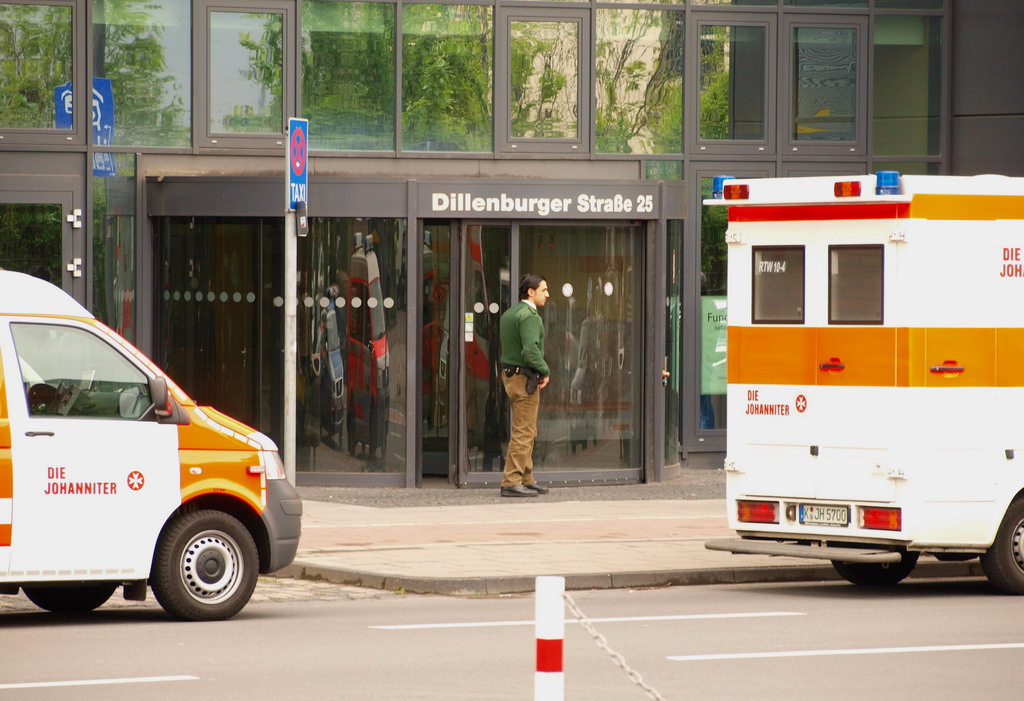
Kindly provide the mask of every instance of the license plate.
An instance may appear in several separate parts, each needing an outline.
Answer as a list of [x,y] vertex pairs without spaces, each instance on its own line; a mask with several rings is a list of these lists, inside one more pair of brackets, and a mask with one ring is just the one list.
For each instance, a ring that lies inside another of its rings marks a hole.
[[845,527],[849,525],[849,509],[845,506],[823,505],[800,505],[799,512],[799,520],[801,524],[812,525]]

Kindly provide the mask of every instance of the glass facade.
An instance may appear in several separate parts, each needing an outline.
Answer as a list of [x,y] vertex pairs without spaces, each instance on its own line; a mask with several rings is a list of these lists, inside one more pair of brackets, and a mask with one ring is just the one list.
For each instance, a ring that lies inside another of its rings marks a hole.
[[[653,264],[644,257],[655,225],[619,212],[599,221],[498,220],[410,218],[360,209],[363,217],[313,214],[309,236],[299,242],[297,460],[299,472],[398,475],[413,470],[446,475],[455,468],[477,476],[500,471],[507,437],[507,412],[498,372],[497,316],[513,301],[514,275],[527,268],[548,276],[553,295],[545,313],[554,381],[544,402],[535,462],[540,470],[634,470],[643,464],[642,381],[650,373],[635,343],[654,306],[665,304],[664,463],[676,462],[678,446],[700,451],[725,448],[726,210],[699,204],[710,192],[710,169],[768,175],[888,169],[909,173],[949,172],[949,0],[706,0],[508,5],[329,0],[152,2],[145,0],[0,0],[0,266],[59,281],[107,324],[149,351],[195,397],[281,439],[282,217],[235,214],[154,215],[137,195],[160,176],[276,178],[286,118],[309,118],[314,179],[343,192],[347,179],[518,178],[690,180],[686,220],[655,220],[668,257]],[[793,252],[764,250],[755,283],[790,300],[756,307],[766,323],[800,318],[803,303],[781,266],[799,266]],[[837,323],[868,323],[870,300],[848,299],[836,278]],[[872,252],[836,250],[831,260],[843,270],[867,270]],[[645,296],[651,264],[665,272],[664,299]],[[410,256],[416,256],[422,281],[409,286]],[[422,387],[409,388],[408,363],[418,366]],[[16,178],[40,175],[24,197]],[[91,103],[73,91],[78,82],[92,86]],[[75,186],[53,185],[57,176],[77,178]],[[413,393],[422,415],[407,417]],[[79,159],[49,162],[54,153]],[[91,111],[76,115],[71,100]]]
[[[726,382],[727,336],[728,314],[727,303],[728,273],[725,234],[728,225],[726,208],[715,206],[703,206],[701,210],[700,261],[700,351],[699,370],[700,392],[698,421],[700,430],[726,429],[727,401]],[[710,199],[712,195],[712,177],[700,179],[701,199]]]
[[187,3],[160,4],[135,0],[95,0],[93,17],[93,63],[94,87],[99,88],[103,81],[109,81],[109,88],[100,91],[113,97],[111,109],[113,128],[94,142],[101,145],[188,147],[191,143],[191,55],[180,48],[189,45],[191,38],[191,14]]
[[0,129],[71,129],[71,119],[57,121],[58,113],[71,114],[72,79],[74,39],[71,6],[0,3]]
[[395,110],[395,8],[391,4],[377,3],[312,1],[303,3],[302,42],[302,90],[304,105],[303,115],[310,120],[311,149],[385,151],[394,150]]
[[599,8],[596,17],[595,71],[596,113],[595,122],[596,148],[599,153],[647,154],[675,154],[683,151],[683,49],[684,23],[682,13],[670,11]]
[[300,241],[298,256],[299,263],[298,356],[297,469],[327,472],[400,472],[405,470],[405,376],[402,370],[407,353],[405,277],[406,228],[404,220],[367,218],[314,218],[308,236]]
[[214,134],[274,134],[282,132],[284,121],[284,16],[277,13],[252,13],[213,11],[209,19],[209,133]]
[[792,66],[792,117],[790,138],[797,142],[854,142],[857,137],[857,121],[858,117],[857,88],[859,64],[858,57],[857,30],[853,28],[797,26],[793,28],[792,42],[794,59]]
[[938,17],[919,17],[903,15],[877,16],[874,21],[873,130],[872,152],[876,156],[939,156],[942,52],[941,47],[941,23]]
[[663,370],[663,384],[665,388],[664,407],[665,422],[664,457],[666,464],[672,464],[677,458],[680,448],[681,411],[683,399],[682,367],[683,343],[683,261],[684,221],[671,219],[668,223],[666,246],[665,342],[665,354]]
[[92,310],[96,316],[131,342],[136,342],[137,251],[136,226],[136,197],[135,158],[133,154],[121,153],[95,153],[93,174],[92,269],[94,296]]
[[491,7],[467,5],[406,5],[403,9],[402,45],[402,148],[412,151],[482,152],[491,150],[493,141],[493,12]]
[[767,64],[767,28],[762,26],[703,25],[701,29],[700,64],[699,140],[762,140],[766,138]]
[[517,20],[510,22],[509,43],[511,73],[510,78],[510,137],[515,138],[547,139],[576,139],[579,135],[578,117],[580,110],[580,25],[571,21],[537,21]]
[[62,209],[59,204],[39,203],[0,203],[0,268],[30,274],[55,283],[61,279]]
[[169,217],[157,222],[156,251],[159,268],[156,272],[156,334],[162,340],[152,359],[199,403],[209,405],[269,435],[280,435],[279,394],[281,366],[273,349],[280,348],[283,337],[282,289],[283,273],[275,263],[282,258],[283,220],[276,218],[218,217],[203,218]]

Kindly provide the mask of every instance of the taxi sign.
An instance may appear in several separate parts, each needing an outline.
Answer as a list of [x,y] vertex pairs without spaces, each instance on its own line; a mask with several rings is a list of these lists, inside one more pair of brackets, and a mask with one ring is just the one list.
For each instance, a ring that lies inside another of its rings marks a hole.
[[292,210],[298,209],[301,204],[308,204],[308,119],[290,118],[288,132],[286,195],[287,209]]

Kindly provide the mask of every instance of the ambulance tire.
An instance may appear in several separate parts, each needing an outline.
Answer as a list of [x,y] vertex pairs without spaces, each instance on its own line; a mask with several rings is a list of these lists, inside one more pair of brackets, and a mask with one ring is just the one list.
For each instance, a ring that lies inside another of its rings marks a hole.
[[1019,498],[1010,504],[996,534],[995,540],[986,552],[982,554],[980,560],[983,571],[990,582],[996,589],[1004,593],[1020,595],[1024,593],[1024,498]]
[[903,552],[901,561],[893,563],[857,563],[832,561],[833,567],[841,577],[854,584],[864,586],[885,586],[897,584],[908,576],[917,564],[919,553],[915,552]]
[[76,585],[29,587],[23,587],[23,591],[28,599],[37,606],[45,610],[56,613],[84,613],[92,611],[107,602],[119,584],[102,582]]
[[155,552],[150,581],[150,585],[158,602],[171,615],[181,620],[198,621],[225,620],[237,614],[248,602],[256,586],[259,561],[256,545],[248,530],[233,516],[219,511],[202,510],[178,514],[165,528]]

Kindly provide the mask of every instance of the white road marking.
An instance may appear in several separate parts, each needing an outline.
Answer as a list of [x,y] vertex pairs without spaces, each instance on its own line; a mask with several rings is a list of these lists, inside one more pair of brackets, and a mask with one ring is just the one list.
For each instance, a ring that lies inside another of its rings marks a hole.
[[347,523],[339,522],[302,524],[307,529],[350,528],[422,527],[431,526],[445,527],[489,525],[502,526],[509,525],[557,523],[574,523],[632,521],[683,520],[715,518],[719,518],[718,515],[707,516],[703,515],[681,516],[673,515],[634,515],[632,516],[554,518],[519,519],[477,521],[459,521],[432,523],[427,523],[420,521],[376,523]]
[[995,643],[987,644],[932,646],[921,646],[886,648],[843,649],[776,652],[711,654],[701,655],[669,656],[666,658],[672,661],[696,661],[729,660],[802,657],[913,653],[959,651],[1014,649],[1024,648],[1024,643]]
[[[598,623],[691,620],[744,618],[790,616],[802,616],[807,614],[796,612],[756,612],[749,613],[703,614],[660,616],[593,618],[589,618],[589,622]],[[390,630],[406,630],[460,628],[498,627],[517,626],[535,626],[536,620],[526,620],[524,621],[494,621],[486,622],[392,625],[370,626],[371,629]],[[565,623],[578,623],[577,619],[566,619]]]
[[199,680],[199,677],[188,675],[180,675],[176,676],[146,677],[106,679],[60,681],[0,684],[0,690],[60,687],[85,686],[143,683],[182,681],[192,681]]

